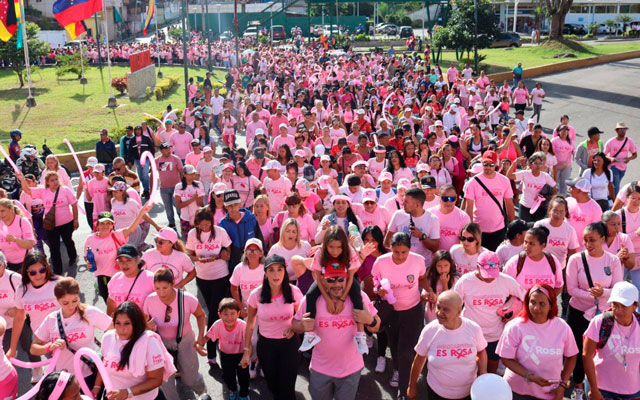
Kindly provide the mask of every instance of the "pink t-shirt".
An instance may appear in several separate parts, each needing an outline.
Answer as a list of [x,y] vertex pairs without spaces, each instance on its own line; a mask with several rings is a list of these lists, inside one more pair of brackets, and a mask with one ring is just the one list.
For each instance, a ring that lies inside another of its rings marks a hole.
[[[68,223],[72,221],[73,217],[70,206],[77,203],[77,200],[74,194],[70,188],[66,186],[60,186],[55,210],[55,222],[57,227]],[[43,200],[45,216],[52,207],[55,196],[55,191],[51,191],[50,189],[42,187],[31,188],[32,194],[32,198],[38,198]]]
[[[322,340],[314,348],[311,359],[310,368],[319,373],[336,378],[342,378],[361,370],[364,366],[363,357],[358,352],[353,338],[357,330],[357,325],[353,318],[353,304],[349,298],[345,300],[343,309],[338,315],[330,314],[327,310],[326,300],[321,295],[316,302],[316,315],[314,321],[314,331]],[[372,316],[376,315],[377,311],[366,294],[361,292],[364,306]],[[301,320],[307,308],[307,298],[304,297],[295,316],[296,320]]]
[[263,283],[264,279],[264,266],[261,264],[257,267],[253,269],[249,268],[248,264],[241,263],[236,266],[230,279],[230,284],[239,288],[242,302],[246,308],[248,299],[252,291]]
[[295,313],[295,309],[300,303],[303,297],[302,292],[296,286],[290,285],[294,301],[293,303],[286,303],[282,294],[277,295],[276,297],[271,299],[271,303],[261,303],[260,300],[261,285],[252,291],[248,300],[248,305],[257,310],[257,319],[259,334],[266,338],[275,339],[280,339],[284,338],[284,333],[286,329],[291,327],[291,321]]
[[517,255],[524,250],[524,245],[516,246],[512,245],[507,239],[497,248],[496,253],[498,255],[502,268],[506,264],[508,260]]
[[189,152],[191,152],[191,141],[193,140],[193,136],[189,132],[185,132],[182,134],[178,132],[174,132],[170,138],[169,143],[172,147],[173,153],[177,156],[182,160],[184,160]]
[[636,265],[633,269],[640,268],[640,262],[638,262],[639,257],[640,243],[640,236],[636,232],[640,226],[640,211],[632,214],[626,207],[623,209],[619,209],[616,213],[622,217],[623,212],[626,223],[626,232],[633,245],[635,251]]
[[469,396],[471,386],[477,375],[477,366],[476,355],[488,346],[479,325],[469,319],[463,317],[461,326],[453,330],[446,329],[438,320],[432,321],[423,328],[415,348],[416,353],[427,358],[428,371],[427,382],[430,388],[438,395],[445,398],[457,399]]
[[504,228],[504,220],[501,216],[501,212],[498,206],[484,189],[475,179],[480,179],[502,205],[503,199],[508,198],[513,198],[513,192],[509,179],[502,175],[497,173],[494,177],[489,179],[483,175],[478,175],[467,184],[465,195],[466,198],[474,201],[473,220],[480,225],[482,232],[495,232]]
[[271,211],[271,215],[276,215],[282,208],[286,195],[291,192],[292,184],[289,179],[281,175],[277,180],[273,180],[268,177],[264,179],[263,186],[269,199],[270,207]]
[[[218,226],[212,226],[215,237],[210,239],[212,232],[201,232],[200,241],[197,238],[197,233],[195,228],[190,230],[187,236],[186,248],[194,252],[200,258],[208,258],[212,256],[219,256],[221,249],[231,246],[231,240],[226,231]],[[213,280],[222,278],[229,275],[228,262],[219,258],[214,261],[205,263],[201,262],[196,262],[196,270],[198,278],[206,280]]]
[[[614,321],[611,335],[603,348],[596,349],[594,360],[597,379],[599,389],[610,391],[617,394],[626,395],[636,394],[640,389],[640,327],[634,317],[630,326],[625,326]],[[604,314],[600,314],[592,319],[584,335],[598,344],[600,331]]]
[[520,274],[517,274],[518,257],[514,257],[509,260],[504,267],[503,272],[508,275],[514,277],[525,291],[536,284],[547,284],[554,288],[561,288],[564,283],[562,275],[562,269],[558,259],[553,255],[550,256],[554,258],[556,266],[555,275],[553,273],[546,256],[543,256],[541,260],[535,261],[528,257],[526,257]]
[[516,88],[513,92],[513,96],[515,100],[515,104],[522,104],[526,103],[528,96],[529,98],[529,93],[527,89],[525,88]]
[[87,184],[87,190],[90,195],[92,199],[93,207],[93,218],[97,219],[98,214],[105,211],[109,211],[107,199],[108,193],[108,179],[104,178],[99,180],[97,179],[91,179]]
[[47,281],[42,287],[34,288],[29,282],[26,293],[23,286],[16,287],[15,296],[15,306],[19,309],[23,309],[30,318],[30,326],[35,332],[47,315],[58,310],[60,306],[54,294],[54,289],[56,281]]
[[[0,345],[0,382],[4,381],[9,375],[15,371],[14,367],[12,365],[6,356],[4,350]],[[0,315],[0,325],[6,332],[7,326],[5,321]],[[4,339],[4,334],[0,336],[0,340]]]
[[362,222],[363,228],[370,225],[374,225],[378,226],[381,230],[384,235],[391,220],[391,216],[385,208],[381,206],[377,206],[373,213],[368,213],[363,207],[356,210],[356,214]]
[[454,245],[459,243],[459,238],[463,226],[470,221],[469,215],[456,207],[448,214],[442,213],[439,206],[429,208],[430,212],[438,218],[440,225],[440,243],[438,249],[441,250],[450,250]]
[[165,256],[155,249],[150,249],[143,254],[142,259],[145,263],[144,268],[153,273],[162,267],[171,269],[174,276],[174,284],[176,284],[183,280],[185,274],[191,272],[194,268],[193,263],[187,254],[176,250],[173,250],[171,254]]
[[6,329],[11,329],[13,325],[13,317],[6,316],[6,312],[10,309],[16,307],[15,296],[16,296],[16,292],[20,286],[21,282],[20,274],[6,269],[0,279],[0,317],[4,318],[6,325]]
[[204,154],[201,152],[197,154],[195,152],[191,152],[189,153],[188,153],[185,159],[185,164],[191,165],[195,167],[197,166],[199,161],[203,158]]
[[558,163],[571,163],[575,147],[573,144],[568,142],[564,140],[559,137],[555,137],[551,140],[553,151]]
[[[101,348],[101,353],[103,357],[103,363],[112,382],[114,390],[126,389],[141,383],[148,379],[146,374],[139,376],[134,376],[131,369],[131,359],[128,366],[118,371],[118,365],[120,361],[122,350],[129,340],[120,340],[114,330],[110,330],[104,335]],[[163,349],[164,345],[155,337],[138,339],[131,354],[139,353],[147,355],[144,361],[145,367],[145,371],[154,371],[164,367],[164,353]],[[137,400],[154,400],[158,393],[157,388],[146,393],[134,396],[132,399]],[[145,351],[138,351],[137,346],[146,345],[147,347]]]
[[575,250],[579,248],[581,240],[579,240],[575,230],[568,221],[564,220],[562,224],[558,227],[552,227],[549,217],[535,223],[535,227],[544,226],[550,231],[547,241],[546,251],[556,256],[560,262],[563,269],[566,267],[567,255],[569,249]]
[[625,171],[628,165],[623,162],[624,158],[630,156],[634,153],[637,153],[637,148],[632,138],[626,136],[626,145],[625,143],[625,139],[619,141],[617,137],[615,137],[608,140],[605,144],[604,149],[604,153],[612,158],[619,151],[624,143],[624,147],[616,157],[616,161],[610,165],[617,168],[620,170]]
[[117,264],[116,258],[118,248],[125,243],[126,243],[127,239],[124,235],[122,230],[117,230],[112,232],[109,236],[104,237],[100,237],[93,233],[85,240],[84,251],[85,257],[90,247],[92,251],[95,259],[97,270],[93,273],[97,276],[104,276],[111,277],[116,274],[119,270],[116,266]]
[[311,247],[309,243],[305,241],[300,241],[300,247],[295,246],[294,248],[290,250],[285,248],[280,242],[275,243],[270,249],[267,255],[267,257],[273,254],[281,255],[285,260],[286,268],[290,280],[296,280],[295,272],[291,266],[291,259],[294,255],[298,255],[305,258],[309,256],[311,249]]
[[540,172],[537,177],[529,170],[515,172],[516,182],[522,182],[522,195],[520,199],[520,204],[528,208],[532,207],[540,191],[543,187],[546,184],[552,187],[556,187],[556,183],[550,175],[545,172]]
[[[184,202],[188,201],[195,197],[204,197],[204,186],[202,183],[198,183],[198,186],[188,185],[182,190],[182,183],[178,183],[175,187],[174,193],[174,197],[180,197],[181,201]],[[187,206],[180,209],[180,216],[181,220],[188,221],[193,225],[194,223],[195,215],[199,207],[196,200]]]
[[[585,228],[589,223],[600,221],[602,216],[602,210],[598,204],[598,203],[591,199],[584,203],[579,203],[572,197],[568,197],[567,199],[569,215],[569,222],[576,232],[577,237],[581,238]],[[580,251],[584,249],[583,243],[580,239],[578,242]]]
[[9,234],[24,240],[34,240],[33,226],[30,221],[26,218],[16,214],[11,224],[7,225],[0,219],[0,249],[9,263],[22,263],[25,257],[27,251],[19,246],[16,242],[7,240],[6,238]]
[[[628,235],[620,232],[616,234],[616,235],[609,246],[606,241],[603,244],[603,250],[611,253],[615,255],[620,251],[623,246],[627,248],[630,254],[635,254],[635,247],[632,242]],[[634,269],[638,268],[638,266],[635,266]]]
[[[157,333],[164,339],[175,340],[177,336],[177,331],[179,322],[178,313],[178,302],[177,293],[178,289],[174,289],[176,296],[169,306],[171,309],[169,323],[165,320],[167,305],[163,303],[155,292],[150,294],[146,299],[142,308],[145,314],[151,317],[154,321],[157,327]],[[190,320],[191,314],[194,314],[199,304],[198,299],[186,291],[184,291],[184,295],[183,330],[183,337],[192,332],[192,328]]]
[[[358,255],[354,249],[350,247],[350,261],[348,266],[348,270],[355,270],[359,269],[361,264]],[[320,250],[315,253],[313,258],[312,265],[312,269],[316,271],[322,271],[322,267],[319,262],[320,258],[321,250]]]
[[388,253],[377,258],[373,265],[371,273],[376,283],[385,278],[389,280],[392,292],[397,301],[392,305],[396,311],[402,311],[407,310],[417,305],[421,300],[420,296],[421,292],[419,284],[419,279],[426,274],[426,268],[423,257],[417,253],[410,252],[406,261],[402,264],[398,265],[392,259],[392,253]]
[[109,298],[115,302],[117,306],[126,301],[132,301],[142,308],[147,297],[154,292],[153,277],[153,273],[147,270],[141,270],[138,277],[127,278],[122,271],[115,274],[109,282],[108,285]]
[[463,275],[469,272],[473,272],[477,270],[477,259],[480,254],[487,250],[485,248],[481,248],[477,253],[471,255],[466,253],[463,248],[462,244],[457,244],[452,246],[450,250],[451,255],[456,265],[457,270],[459,275]]
[[[507,323],[496,349],[496,353],[504,358],[517,360],[527,371],[549,380],[560,380],[563,366],[563,357],[571,357],[579,352],[571,329],[565,321],[558,317],[552,318],[541,324],[537,324],[530,320],[526,322],[520,317],[518,317]],[[503,377],[509,384],[513,392],[523,395],[527,395],[542,399],[554,399],[555,393],[546,393],[550,387],[542,387],[533,382],[527,383],[523,377],[507,369]]]
[[[585,269],[581,256],[582,252],[572,255],[569,259],[567,266],[566,277],[566,284],[567,290],[571,297],[569,304],[573,307],[584,312],[585,318],[590,319],[596,314],[596,306],[593,298],[588,291],[590,287],[586,276]],[[593,284],[599,284],[603,289],[603,294],[598,300],[598,307],[602,313],[609,308],[607,302],[614,284],[622,280],[624,273],[622,265],[618,257],[604,250],[603,256],[596,258],[591,256],[586,252],[586,258]]]
[[234,327],[230,332],[226,327],[223,321],[220,319],[213,323],[213,324],[206,334],[213,342],[218,341],[219,343],[219,349],[222,353],[229,354],[239,354],[243,353],[245,328],[246,328],[246,322],[240,319],[237,319]]
[[141,208],[141,204],[137,201],[135,199],[129,198],[126,203],[121,202],[111,198],[111,212],[114,218],[115,224],[115,229],[123,229],[128,228],[131,224],[136,218]]
[[514,296],[520,299],[524,299],[524,292],[518,283],[511,277],[502,273],[491,282],[485,282],[479,279],[474,272],[464,275],[458,280],[453,289],[460,294],[464,303],[463,316],[475,322],[481,327],[483,335],[488,342],[493,342],[498,340],[502,333],[504,325],[500,317],[496,312],[504,303],[509,296]]
[[[65,335],[68,343],[71,348],[76,351],[82,348],[86,347],[94,349],[94,330],[106,331],[112,323],[112,318],[102,311],[95,307],[86,305],[85,318],[83,321],[77,311],[69,318],[62,318]],[[40,326],[34,333],[35,337],[45,342],[51,342],[60,339],[60,335],[57,321],[58,311],[48,314]],[[61,354],[55,370],[62,370],[73,371],[73,366],[74,354],[66,347]],[[89,376],[91,371],[83,362],[82,369],[84,377]]]

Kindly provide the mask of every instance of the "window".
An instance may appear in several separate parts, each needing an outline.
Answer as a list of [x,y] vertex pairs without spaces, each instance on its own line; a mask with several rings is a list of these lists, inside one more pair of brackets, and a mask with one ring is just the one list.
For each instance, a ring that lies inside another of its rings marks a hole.
[[589,14],[590,12],[590,7],[587,5],[575,5],[570,8],[570,13],[577,14]]
[[629,13],[640,13],[640,4],[631,4],[630,6]]
[[616,14],[617,12],[617,5],[612,5],[600,4],[595,6],[595,13],[600,14]]
[[620,7],[620,13],[622,14],[626,14],[630,12],[630,5],[626,4],[621,4]]

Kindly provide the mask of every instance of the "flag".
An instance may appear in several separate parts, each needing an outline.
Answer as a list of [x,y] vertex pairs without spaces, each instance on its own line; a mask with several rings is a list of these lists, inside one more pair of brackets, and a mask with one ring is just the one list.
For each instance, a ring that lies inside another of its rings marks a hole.
[[6,43],[16,32],[18,27],[17,13],[17,8],[19,8],[19,2],[12,0],[0,0],[0,39]]
[[149,4],[147,12],[146,21],[145,19],[143,30],[143,34],[145,37],[147,33],[147,29],[150,24],[155,12],[155,0],[149,0]]
[[96,12],[101,11],[103,7],[102,0],[56,0],[53,6],[53,14],[60,25],[64,27],[73,39],[78,35],[84,31],[84,26],[80,23],[84,20],[93,16]]
[[115,24],[116,23],[122,22],[122,18],[120,14],[117,9],[117,8],[114,7],[113,10],[113,15]]

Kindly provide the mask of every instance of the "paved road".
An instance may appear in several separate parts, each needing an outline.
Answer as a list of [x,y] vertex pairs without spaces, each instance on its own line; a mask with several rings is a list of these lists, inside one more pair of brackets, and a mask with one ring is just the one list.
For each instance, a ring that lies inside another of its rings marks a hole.
[[[629,135],[638,142],[640,138],[637,132],[640,130],[640,100],[640,82],[636,79],[640,69],[640,59],[636,59],[545,76],[534,80],[541,82],[548,95],[544,103],[541,122],[547,128],[553,129],[559,121],[561,115],[566,114],[570,116],[571,122],[582,141],[588,127],[595,125],[605,132],[604,141],[613,135],[613,128],[618,121],[625,121],[630,127]],[[378,399],[392,399],[395,392],[388,384],[391,375],[390,358],[388,353],[388,366],[385,374],[378,374],[373,371],[377,354],[373,348],[371,353],[365,357],[365,364],[357,398]],[[202,357],[200,372],[205,376],[209,393],[215,399],[224,399],[228,395],[223,389],[220,368],[215,368],[210,374]],[[76,277],[84,290],[84,303],[105,307],[102,300],[98,298],[93,287],[94,280],[92,274],[85,272],[79,272]],[[311,399],[308,390],[308,360],[302,361],[296,387],[299,399]],[[251,396],[255,399],[270,399],[263,378],[258,378],[251,382]],[[74,235],[77,247],[81,247],[89,231],[85,223],[81,223],[81,228]],[[24,393],[29,387],[30,372],[19,369],[20,383],[20,393]],[[162,206],[156,205],[150,214],[161,225],[166,224],[166,218]],[[640,168],[634,168],[625,177],[625,181],[640,178]],[[185,390],[182,399],[194,398],[190,391]],[[193,293],[197,292],[194,282],[187,287]],[[527,82],[528,87],[533,87],[533,82]],[[426,399],[426,395],[422,393],[420,399]]]

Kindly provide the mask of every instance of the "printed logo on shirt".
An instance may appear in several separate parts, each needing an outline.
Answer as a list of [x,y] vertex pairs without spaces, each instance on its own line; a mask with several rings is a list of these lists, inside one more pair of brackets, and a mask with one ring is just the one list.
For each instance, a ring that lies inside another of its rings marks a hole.
[[610,266],[605,266],[604,269],[604,271],[607,276],[611,276],[612,273],[611,268]]
[[412,275],[407,275],[406,278],[409,283],[413,284],[415,280],[415,275],[411,274]]
[[85,333],[82,329],[76,329],[65,333],[67,338],[68,343],[73,343],[77,341],[82,339],[86,339],[87,337]]
[[440,234],[441,238],[444,237],[451,237],[458,236],[458,234],[455,230],[448,228],[442,228],[441,226]]
[[56,308],[56,306],[54,302],[44,302],[46,303],[25,304],[24,303],[24,308],[26,312],[33,311],[45,311]]
[[473,306],[479,306],[496,307],[500,306],[504,304],[504,298],[500,297],[496,297],[495,295],[482,295],[478,296],[473,296],[472,301]]
[[157,354],[152,356],[152,364],[157,365],[157,364],[161,364],[163,361],[162,355],[161,354]]
[[447,345],[441,345],[437,346],[436,351],[436,357],[454,357],[458,360],[474,354],[471,345],[467,344],[449,344]]
[[566,241],[562,239],[558,238],[552,238],[548,239],[548,246],[553,247],[563,247],[563,248],[567,246]]
[[616,359],[620,364],[624,364],[625,361],[624,354],[640,354],[640,348],[636,347],[631,347],[623,344],[621,335],[617,334],[612,334],[607,342],[607,346],[614,355]]
[[329,320],[323,319],[318,321],[318,328],[332,328],[340,330],[341,329],[352,327],[356,325],[354,319],[341,319]]
[[543,275],[539,276],[527,274],[525,275],[524,276],[524,284],[526,285],[543,284],[547,284],[552,286],[555,285],[555,277],[551,275]]
[[159,162],[159,170],[164,172],[173,170],[173,163],[171,162]]
[[539,365],[540,361],[539,355],[550,355],[552,356],[557,355],[562,356],[562,348],[555,348],[545,347],[537,345],[538,338],[533,335],[527,335],[522,338],[522,346],[534,364]]

